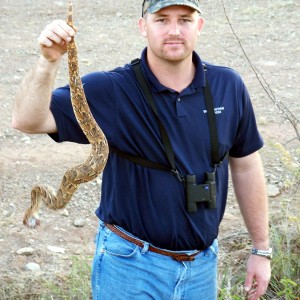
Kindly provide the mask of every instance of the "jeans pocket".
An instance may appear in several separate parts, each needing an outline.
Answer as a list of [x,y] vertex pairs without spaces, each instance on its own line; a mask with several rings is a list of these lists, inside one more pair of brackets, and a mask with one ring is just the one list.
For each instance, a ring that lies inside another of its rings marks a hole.
[[211,246],[206,250],[208,250],[207,252],[213,256],[216,257],[218,257],[219,248],[218,247],[218,243],[217,239],[215,239]]
[[112,231],[105,243],[105,247],[104,249],[106,253],[115,256],[117,256],[125,258],[129,258],[134,256],[137,252],[139,248],[138,246],[125,240],[114,233]]

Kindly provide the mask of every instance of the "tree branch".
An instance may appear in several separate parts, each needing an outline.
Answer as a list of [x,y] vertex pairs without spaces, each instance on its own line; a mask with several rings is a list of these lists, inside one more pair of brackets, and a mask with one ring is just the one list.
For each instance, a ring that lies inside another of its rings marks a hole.
[[225,16],[233,34],[238,43],[240,48],[242,51],[244,56],[254,73],[261,86],[267,95],[268,97],[275,105],[290,123],[294,129],[294,130],[296,134],[296,138],[300,143],[300,132],[299,125],[300,127],[300,122],[295,115],[282,101],[277,99],[270,85],[267,81],[266,79],[256,66],[252,63],[242,44],[241,40],[238,35],[237,35],[229,18],[226,9],[225,5],[223,0],[220,0],[222,4]]

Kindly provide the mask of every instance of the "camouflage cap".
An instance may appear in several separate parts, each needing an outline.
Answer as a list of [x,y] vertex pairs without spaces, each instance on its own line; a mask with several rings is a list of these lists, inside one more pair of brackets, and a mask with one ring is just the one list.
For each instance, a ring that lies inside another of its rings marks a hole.
[[146,12],[153,13],[154,13],[158,11],[163,8],[174,5],[181,5],[188,6],[196,10],[200,13],[201,13],[199,0],[180,0],[182,1],[176,0],[144,0],[142,8],[142,15],[143,17]]

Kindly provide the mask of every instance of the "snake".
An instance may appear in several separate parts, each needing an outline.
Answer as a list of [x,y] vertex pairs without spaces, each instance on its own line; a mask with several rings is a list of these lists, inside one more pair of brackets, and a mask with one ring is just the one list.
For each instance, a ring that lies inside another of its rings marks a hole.
[[[91,146],[91,150],[87,159],[81,164],[68,169],[64,174],[57,191],[52,186],[44,185],[37,185],[32,188],[31,193],[31,204],[24,214],[23,224],[29,227],[35,227],[40,225],[39,210],[42,203],[51,210],[56,210],[64,208],[69,202],[78,188],[80,184],[89,182],[97,177],[104,170],[109,154],[109,148],[107,140],[104,133],[95,120],[91,112],[84,92],[84,88],[79,74],[78,51],[74,36],[67,45],[68,67],[69,82],[71,97],[71,102],[76,119],[88,141]],[[71,0],[69,0],[67,18],[67,24],[74,29],[73,18],[73,5]]]

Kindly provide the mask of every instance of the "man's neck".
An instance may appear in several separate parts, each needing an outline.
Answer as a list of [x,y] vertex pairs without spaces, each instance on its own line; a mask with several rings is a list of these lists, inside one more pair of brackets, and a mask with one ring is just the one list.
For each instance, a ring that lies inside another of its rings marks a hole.
[[181,61],[177,62],[171,62],[154,58],[150,56],[148,59],[148,64],[150,68],[153,73],[157,78],[161,84],[178,92],[180,92],[184,89],[191,83],[194,78],[195,74],[195,67],[192,60],[192,56]]

